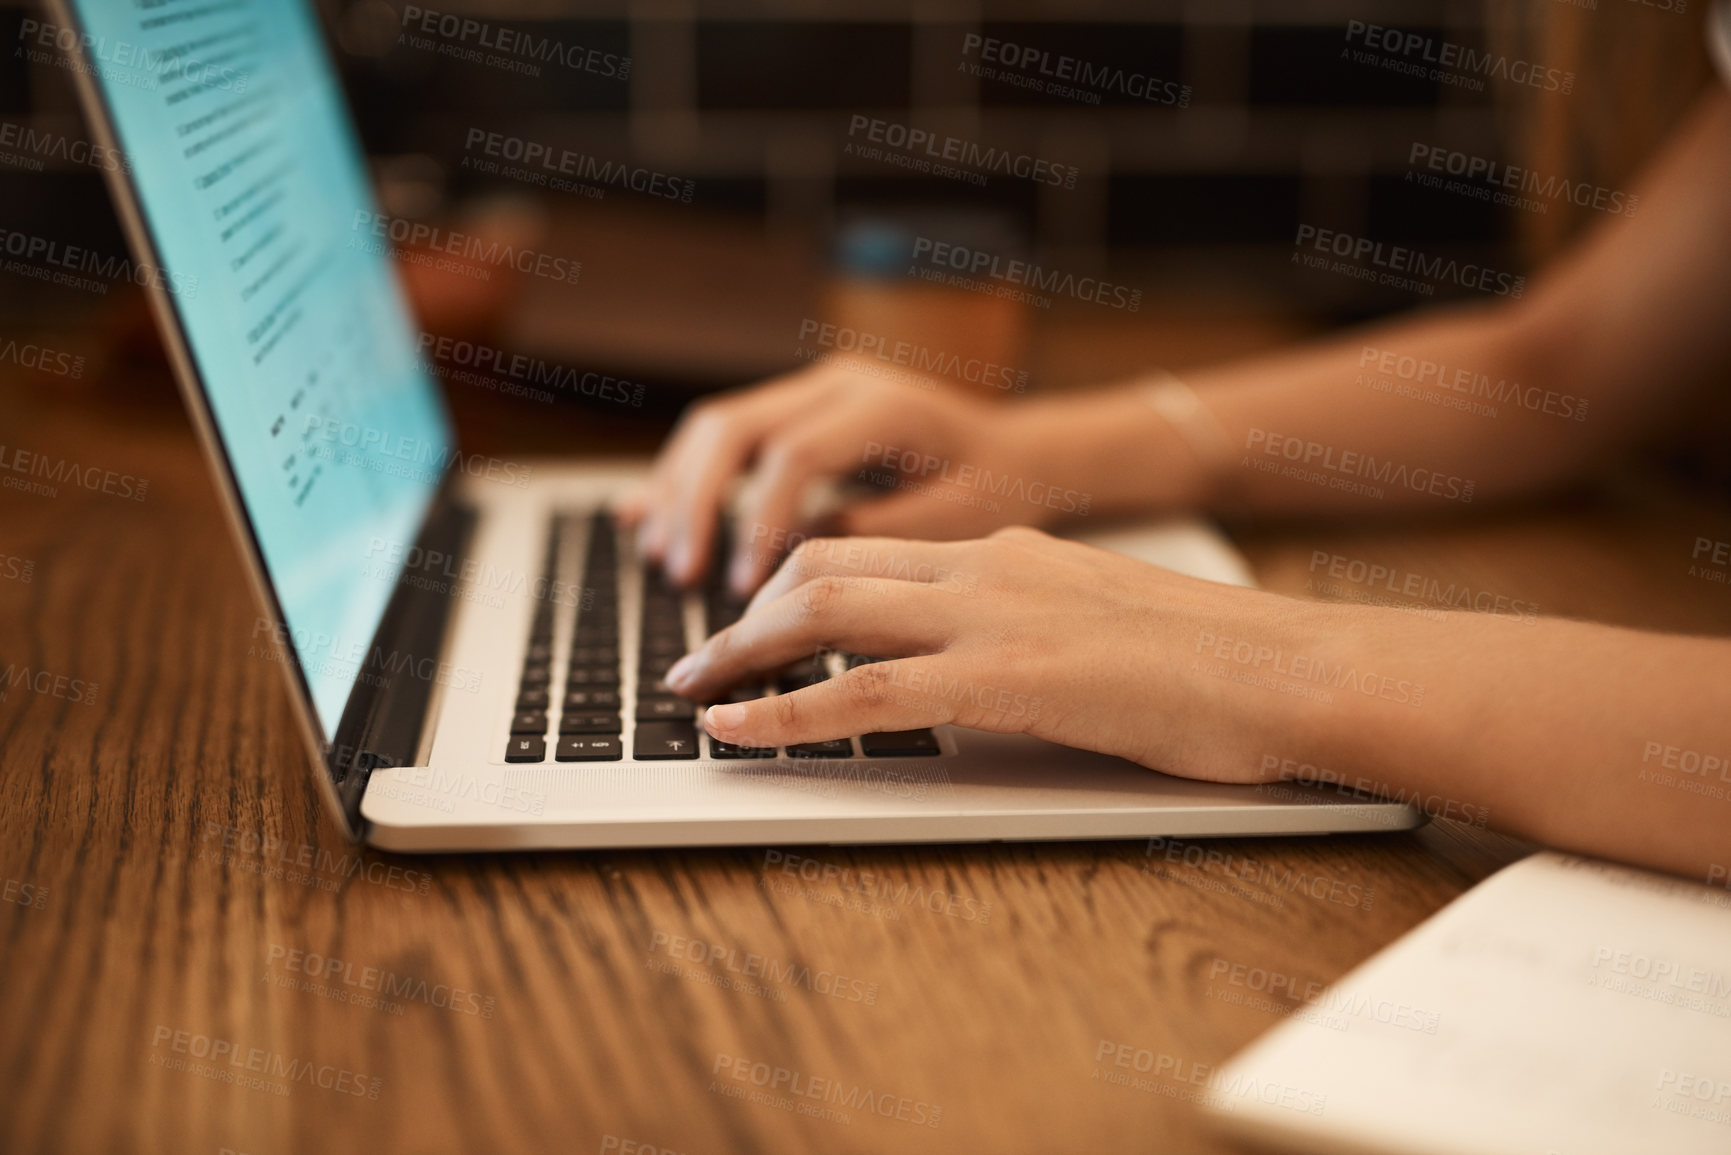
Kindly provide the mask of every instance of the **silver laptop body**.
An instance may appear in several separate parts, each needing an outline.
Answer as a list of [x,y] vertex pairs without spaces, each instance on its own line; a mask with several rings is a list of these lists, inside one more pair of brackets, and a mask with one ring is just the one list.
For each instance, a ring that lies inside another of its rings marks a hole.
[[[1424,821],[1414,808],[1283,784],[1276,790],[1195,782],[1029,738],[939,727],[925,735],[855,739],[797,757],[786,749],[725,758],[701,728],[677,729],[684,719],[638,719],[673,632],[694,646],[711,624],[704,592],[653,595],[659,631],[646,654],[645,577],[629,545],[596,515],[633,477],[630,463],[541,462],[471,473],[453,442],[440,441],[443,408],[425,368],[391,357],[414,343],[384,255],[338,251],[374,206],[357,182],[358,150],[310,13],[298,0],[256,0],[249,10],[212,6],[208,27],[159,27],[134,6],[61,0],[52,18],[71,34],[43,41],[83,61],[74,71],[97,141],[130,159],[106,172],[155,314],[253,579],[262,614],[253,641],[276,649],[322,794],[352,836],[397,851],[696,845],[1198,837],[1406,829]],[[1210,580],[1250,584],[1242,559],[1210,528],[1185,522],[1102,534],[1100,544]],[[437,468],[404,480],[388,455],[344,435],[382,412],[423,434]],[[286,229],[307,243],[281,257],[277,282],[245,265]],[[578,646],[589,656],[610,648],[615,687],[574,682]],[[309,145],[270,167],[272,141],[251,131]],[[523,717],[526,701],[545,715],[538,738]],[[614,619],[614,646],[593,644],[606,618]],[[611,747],[597,716],[612,711],[617,724]],[[342,368],[364,363],[375,369],[332,384]],[[305,419],[281,417],[297,406],[309,395]],[[200,62],[198,45],[224,46]]]

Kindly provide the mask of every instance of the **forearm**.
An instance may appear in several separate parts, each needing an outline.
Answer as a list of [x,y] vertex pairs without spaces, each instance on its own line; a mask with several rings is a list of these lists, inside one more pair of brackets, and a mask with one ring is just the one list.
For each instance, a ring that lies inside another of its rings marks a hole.
[[1203,507],[1275,512],[1378,511],[1451,507],[1552,482],[1584,460],[1595,460],[1618,431],[1592,420],[1591,404],[1579,386],[1552,380],[1524,352],[1521,313],[1502,307],[1452,310],[1380,324],[1323,342],[1184,376],[1207,412],[1188,422],[1175,422],[1149,401],[1154,377],[1086,397],[1033,402],[1023,420],[1042,437],[1037,451],[1047,469],[1096,494],[1095,508],[1133,510]]
[[1527,353],[1525,305],[1517,302],[1442,311],[1368,327],[1286,357],[1265,358],[1195,374],[1190,381],[1224,432],[1232,454],[1216,459],[1208,488],[1213,503],[1266,512],[1366,512],[1456,508],[1558,482],[1583,461],[1598,457],[1588,446],[1610,447],[1619,434],[1592,419],[1591,399],[1582,383],[1559,381]]
[[1026,427],[1044,433],[1032,458],[1079,489],[1098,491],[1097,508],[1145,510],[1207,505],[1287,512],[1382,511],[1449,507],[1496,496],[1571,479],[1677,421],[1689,397],[1720,385],[1731,366],[1731,335],[1721,317],[1731,286],[1731,217],[1724,191],[1731,179],[1731,99],[1714,89],[1636,184],[1638,214],[1607,217],[1529,287],[1525,296],[1390,320],[1325,342],[1184,375],[1220,425],[1214,437],[1186,436],[1147,404],[1145,386],[1110,390],[1088,399],[1059,398],[1026,406]]
[[1582,623],[1452,613],[1444,621],[1383,609],[1290,603],[1275,615],[1254,606],[1233,625],[1205,631],[1184,657],[1203,683],[1201,732],[1232,735],[1213,754],[1228,763],[1210,767],[1216,776],[1343,783],[1422,803],[1434,813],[1488,819],[1489,826],[1556,847],[1665,869],[1699,879],[1731,862],[1731,730],[1710,674],[1731,656],[1731,642],[1647,634]]

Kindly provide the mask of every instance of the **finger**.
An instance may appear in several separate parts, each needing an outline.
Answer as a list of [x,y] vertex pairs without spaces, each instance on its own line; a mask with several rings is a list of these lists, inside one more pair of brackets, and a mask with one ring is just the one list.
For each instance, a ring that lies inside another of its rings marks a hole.
[[[670,523],[668,515],[677,478],[686,467],[686,462],[694,450],[692,427],[701,408],[688,407],[658,453],[650,474],[641,491],[642,511],[637,527],[637,547],[648,558],[659,563],[665,555]],[[717,406],[725,402],[712,402]]]
[[761,443],[776,427],[801,420],[830,391],[831,381],[797,375],[797,379],[774,382],[696,414],[683,433],[676,461],[672,457],[662,492],[663,538],[669,574],[678,582],[693,582],[706,568],[715,535],[718,514],[729,483],[740,474],[759,449]]
[[676,583],[688,583],[701,573],[707,563],[725,486],[744,469],[753,452],[758,429],[723,424],[724,417],[713,424],[697,426],[699,435],[683,458],[680,469],[668,485],[660,511],[662,515],[662,537],[668,574]]
[[831,575],[949,584],[957,577],[964,550],[957,544],[900,540],[892,538],[812,538],[800,544],[753,597],[747,608],[748,613],[781,597],[816,577]]
[[954,705],[943,696],[906,689],[929,675],[916,658],[863,665],[832,679],[788,694],[709,707],[704,713],[704,727],[715,739],[743,746],[772,747],[845,738],[857,734],[931,727],[951,721],[955,715]]
[[658,562],[665,557],[670,540],[673,523],[671,514],[681,478],[689,472],[710,424],[731,414],[745,395],[722,394],[687,406],[659,451],[643,489],[642,513],[637,536],[638,549],[647,557]]
[[955,630],[954,602],[931,587],[917,583],[829,576],[817,578],[741,618],[674,665],[665,676],[669,686],[679,694],[699,700],[738,684],[752,674],[774,669],[825,648],[841,648],[877,656],[899,656],[941,650]]
[[638,534],[639,549],[651,560],[661,563],[666,557],[674,535],[675,513],[682,478],[692,471],[704,448],[703,443],[714,423],[727,420],[733,401],[718,400],[688,408],[659,453],[645,492],[644,511]]
[[625,528],[632,528],[638,525],[645,514],[649,498],[648,486],[646,482],[634,487],[616,499],[612,507],[614,519]]
[[737,595],[749,594],[776,568],[780,550],[763,546],[786,541],[801,525],[801,505],[808,486],[819,477],[840,475],[857,466],[863,446],[857,430],[872,423],[857,405],[830,407],[785,430],[766,445],[755,486],[741,507],[741,524],[750,527],[750,533],[742,537],[728,572],[729,583]]
[[981,536],[1004,521],[1002,515],[970,503],[973,496],[959,490],[955,494],[961,500],[947,501],[931,492],[906,492],[858,502],[838,512],[840,531],[846,534],[920,538],[934,540],[954,540]]

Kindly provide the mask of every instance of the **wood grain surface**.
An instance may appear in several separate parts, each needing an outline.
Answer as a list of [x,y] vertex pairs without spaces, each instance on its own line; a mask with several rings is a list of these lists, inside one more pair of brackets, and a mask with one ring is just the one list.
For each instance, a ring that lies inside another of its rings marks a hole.
[[[321,811],[298,747],[279,670],[249,650],[255,612],[203,463],[157,368],[99,390],[16,372],[0,380],[0,443],[149,482],[143,501],[63,483],[54,497],[0,487],[0,661],[66,677],[43,692],[14,684],[0,705],[0,1067],[0,1149],[9,1152],[629,1152],[906,1152],[1227,1151],[1174,1073],[1133,1088],[1094,1078],[1102,1047],[1147,1049],[1190,1078],[1281,1021],[1218,975],[1221,960],[1320,983],[1336,978],[1525,849],[1493,834],[1442,821],[1410,834],[1218,842],[1231,867],[1187,865],[1136,843],[903,847],[614,852],[407,858],[355,850]],[[1550,505],[1418,526],[1301,526],[1239,533],[1265,585],[1303,594],[1319,550],[1481,586],[1554,612],[1660,628],[1723,631],[1731,625],[1731,590],[1687,574],[1694,537],[1725,533],[1724,520],[1674,502],[1631,497]],[[852,1105],[802,1115],[785,1081],[832,1080]],[[786,1072],[782,1094],[753,1101],[730,1071],[759,1062]],[[1282,880],[1327,878],[1322,899]],[[7,575],[6,557],[29,561],[29,580]],[[73,680],[95,686],[94,701],[71,701]]]

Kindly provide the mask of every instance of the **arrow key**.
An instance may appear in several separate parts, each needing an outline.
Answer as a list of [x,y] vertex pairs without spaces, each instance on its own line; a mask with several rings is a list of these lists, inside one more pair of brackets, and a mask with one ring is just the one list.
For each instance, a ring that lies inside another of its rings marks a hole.
[[699,755],[699,745],[694,725],[688,721],[639,722],[636,729],[634,758],[641,760],[672,759],[696,759]]

